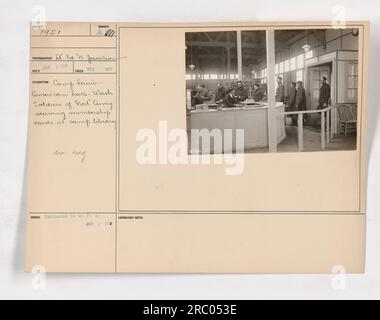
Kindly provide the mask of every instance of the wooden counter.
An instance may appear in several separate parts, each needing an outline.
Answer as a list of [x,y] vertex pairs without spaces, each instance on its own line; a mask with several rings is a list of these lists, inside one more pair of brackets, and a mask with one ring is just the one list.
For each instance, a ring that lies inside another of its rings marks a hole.
[[[232,129],[234,133],[238,129],[244,129],[244,146],[245,150],[251,150],[255,148],[263,148],[268,147],[268,107],[263,104],[258,106],[248,106],[233,108],[229,108],[202,110],[192,110],[190,113],[189,129],[207,129],[210,131],[214,129],[218,129],[222,130],[227,129]],[[282,142],[286,137],[284,116],[280,114],[284,111],[284,105],[281,103],[276,103],[276,109],[278,114],[276,123],[277,141],[278,144]],[[235,137],[234,135],[233,141],[235,141]]]

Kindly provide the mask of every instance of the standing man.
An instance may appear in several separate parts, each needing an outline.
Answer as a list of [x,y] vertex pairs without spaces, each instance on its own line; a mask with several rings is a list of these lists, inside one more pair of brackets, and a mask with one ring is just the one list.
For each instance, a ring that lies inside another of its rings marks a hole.
[[[305,111],[306,109],[306,94],[305,90],[303,86],[303,82],[302,81],[298,81],[297,84],[297,91],[296,95],[295,106],[297,111]],[[304,115],[303,118],[303,122],[304,124],[307,120],[307,115]]]
[[327,108],[329,104],[331,96],[331,89],[329,84],[327,84],[327,79],[328,78],[324,77],[322,79],[322,85],[320,89],[319,101],[318,110]]
[[235,91],[235,99],[239,102],[240,102],[244,101],[248,99],[248,95],[243,85],[242,81],[239,80],[237,83],[237,87]]
[[276,98],[276,102],[283,102],[285,101],[284,90],[283,80],[282,77],[278,77],[277,80]]
[[221,84],[223,83],[218,82],[217,85],[217,89],[215,95],[215,101],[216,103],[224,99],[227,93],[226,92],[226,88]]
[[[296,94],[297,96],[296,82],[292,82],[291,86],[289,89],[289,99],[288,104],[290,112],[291,111],[296,111],[296,106],[295,108],[296,102]],[[292,120],[292,124],[295,125],[297,122],[297,115],[293,115],[291,116]]]

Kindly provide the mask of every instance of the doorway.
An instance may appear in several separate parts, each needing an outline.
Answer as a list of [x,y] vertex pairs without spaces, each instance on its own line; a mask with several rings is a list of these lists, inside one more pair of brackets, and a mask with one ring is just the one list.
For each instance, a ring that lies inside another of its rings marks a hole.
[[[317,110],[319,102],[320,89],[322,85],[322,78],[325,77],[327,78],[327,82],[331,87],[332,71],[332,63],[327,63],[307,68],[307,79],[308,83],[306,88],[307,98],[307,110]],[[320,130],[320,114],[310,114],[306,123],[316,130]]]
[[332,63],[328,63],[326,64],[320,65],[313,67],[308,68],[308,76],[309,84],[307,90],[307,110],[316,110],[318,106],[320,89],[322,85],[322,78],[325,77],[327,78],[327,83],[331,86]]

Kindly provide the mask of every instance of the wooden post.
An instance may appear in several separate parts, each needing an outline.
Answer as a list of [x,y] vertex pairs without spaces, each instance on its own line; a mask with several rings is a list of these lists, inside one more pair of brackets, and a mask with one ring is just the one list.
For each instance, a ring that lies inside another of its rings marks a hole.
[[327,144],[330,143],[330,111],[331,110],[327,111],[327,135],[326,133],[327,139]]
[[276,129],[277,125],[276,112],[275,87],[275,35],[274,30],[267,30],[266,35],[267,59],[267,83],[268,105],[268,143],[270,152],[277,152],[277,134]]
[[304,114],[300,113],[298,115],[298,147],[299,151],[303,151],[304,147],[303,134],[303,115]]
[[324,149],[325,149],[326,145],[325,139],[326,141],[325,128],[325,113],[323,110],[321,113],[321,148]]
[[242,47],[241,30],[237,31],[237,60],[238,74],[239,80],[243,80],[242,65]]
[[230,47],[228,47],[226,48],[227,52],[227,81],[228,85],[230,84],[231,76],[231,64],[230,57],[231,59],[230,51]]

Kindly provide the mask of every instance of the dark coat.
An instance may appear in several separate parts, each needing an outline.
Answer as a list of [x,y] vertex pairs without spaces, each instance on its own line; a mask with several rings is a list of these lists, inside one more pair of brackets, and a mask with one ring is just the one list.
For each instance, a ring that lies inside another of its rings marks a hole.
[[242,85],[241,87],[237,87],[235,91],[235,98],[239,101],[246,101],[244,100],[248,99],[248,95],[244,87]]
[[253,94],[253,98],[255,102],[263,101],[264,94],[263,93],[262,89],[259,88],[259,89],[254,90]]
[[210,99],[209,93],[207,89],[202,87],[198,89],[196,95],[192,98],[193,102],[192,105],[195,105],[202,104],[206,101],[209,101]]
[[279,84],[276,90],[276,101],[279,102],[283,102],[285,101],[284,90],[284,86],[282,83],[280,86]]
[[319,102],[319,107],[322,108],[324,104],[328,105],[331,97],[331,90],[330,85],[329,85],[326,83],[322,85],[320,89]]
[[296,101],[296,99],[297,91],[295,87],[291,86],[289,90],[289,107],[295,107]]
[[236,102],[235,98],[230,95],[232,94],[228,94],[223,100],[223,103],[225,107],[230,108],[236,107]]
[[298,109],[296,110],[302,111],[306,110],[306,93],[304,88],[303,87],[299,87],[296,94],[295,107]]
[[223,86],[219,87],[218,88],[215,95],[215,101],[219,101],[224,99],[226,95],[226,88]]

